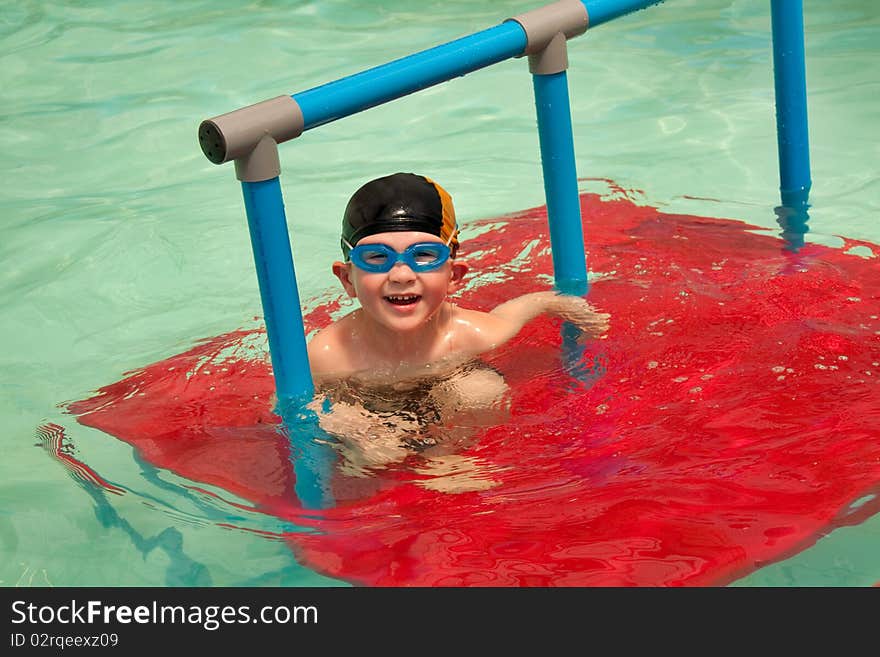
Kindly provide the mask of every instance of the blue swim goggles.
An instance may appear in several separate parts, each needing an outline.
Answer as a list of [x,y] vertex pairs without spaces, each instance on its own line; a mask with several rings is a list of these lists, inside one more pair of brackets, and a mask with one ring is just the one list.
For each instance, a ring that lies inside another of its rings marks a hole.
[[450,258],[451,250],[448,245],[438,242],[422,242],[410,245],[402,253],[396,251],[388,245],[379,243],[375,244],[360,245],[353,247],[346,242],[350,249],[349,258],[359,269],[371,273],[387,273],[399,262],[405,263],[415,272],[425,272],[434,270],[442,266]]

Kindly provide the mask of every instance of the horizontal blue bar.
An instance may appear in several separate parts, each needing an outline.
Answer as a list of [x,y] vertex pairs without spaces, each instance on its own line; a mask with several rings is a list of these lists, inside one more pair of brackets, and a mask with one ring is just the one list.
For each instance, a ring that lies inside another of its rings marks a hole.
[[303,114],[305,130],[339,119],[521,54],[526,49],[527,39],[524,31],[518,23],[509,21],[489,29],[471,35],[293,95]]
[[[447,43],[390,62],[293,95],[302,112],[306,130],[331,122],[522,54],[526,49],[528,41],[526,33],[520,24],[514,21],[505,21],[499,25]],[[660,0],[583,0],[590,18],[590,28],[631,12],[664,1]]]
[[597,27],[596,26],[632,12],[663,2],[665,0],[583,0],[583,3],[587,10],[589,18],[589,28]]

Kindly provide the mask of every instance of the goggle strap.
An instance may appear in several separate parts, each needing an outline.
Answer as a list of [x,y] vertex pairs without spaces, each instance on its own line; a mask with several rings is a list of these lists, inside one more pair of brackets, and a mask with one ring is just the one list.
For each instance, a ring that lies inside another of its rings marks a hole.
[[[445,246],[449,247],[451,243],[457,235],[459,231],[458,229],[455,229],[444,244]],[[356,248],[352,245],[351,245],[343,236],[342,241],[350,250]]]

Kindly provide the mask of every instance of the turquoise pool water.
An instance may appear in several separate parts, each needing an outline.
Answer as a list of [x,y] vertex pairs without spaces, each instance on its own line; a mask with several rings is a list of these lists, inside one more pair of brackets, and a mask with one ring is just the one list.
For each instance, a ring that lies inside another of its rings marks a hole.
[[[240,193],[231,168],[211,165],[199,151],[195,132],[200,120],[268,97],[296,92],[484,28],[541,3],[514,1],[448,2],[421,10],[409,2],[225,2],[15,3],[5,7],[0,22],[0,70],[4,71],[4,101],[0,107],[2,255],[0,274],[0,412],[4,453],[0,491],[0,585],[15,585],[338,584],[297,564],[287,547],[258,533],[291,529],[258,513],[235,524],[254,531],[229,530],[222,524],[233,512],[220,501],[196,495],[177,477],[136,460],[129,446],[71,422],[58,406],[119,379],[122,373],[178,353],[201,339],[251,324],[261,310]],[[644,201],[667,211],[736,218],[774,229],[778,190],[768,3],[755,0],[671,0],[598,28],[571,44],[569,74],[578,169],[587,191],[603,189],[602,178],[639,190]],[[310,132],[281,150],[282,180],[301,295],[311,302],[337,285],[327,266],[337,255],[338,214],[351,192],[367,178],[397,170],[428,172],[452,192],[462,223],[538,205],[544,200],[530,84],[524,60],[513,60]],[[872,0],[804,1],[813,187],[809,240],[836,246],[840,235],[880,242],[876,138],[880,9]],[[758,571],[739,585],[868,585],[880,581],[880,520],[875,516],[856,526],[836,530],[810,549]],[[34,429],[47,421],[67,425],[81,460],[130,494],[97,500],[41,448]]]

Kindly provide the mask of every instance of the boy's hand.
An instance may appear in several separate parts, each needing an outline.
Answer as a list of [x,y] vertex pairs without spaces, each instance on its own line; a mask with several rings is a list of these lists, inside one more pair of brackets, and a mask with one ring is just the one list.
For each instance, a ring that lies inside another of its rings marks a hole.
[[329,410],[325,410],[323,400],[317,397],[306,405],[318,415],[320,428],[338,438],[340,450],[346,462],[347,474],[358,476],[365,476],[369,474],[364,468],[382,466],[405,459],[409,452],[403,444],[405,438],[419,432],[418,422],[400,417],[395,417],[392,424],[387,417],[369,411],[361,406],[341,401],[334,402]]
[[548,301],[548,311],[573,324],[592,337],[599,337],[608,330],[610,315],[599,311],[582,297],[554,293],[553,298]]

